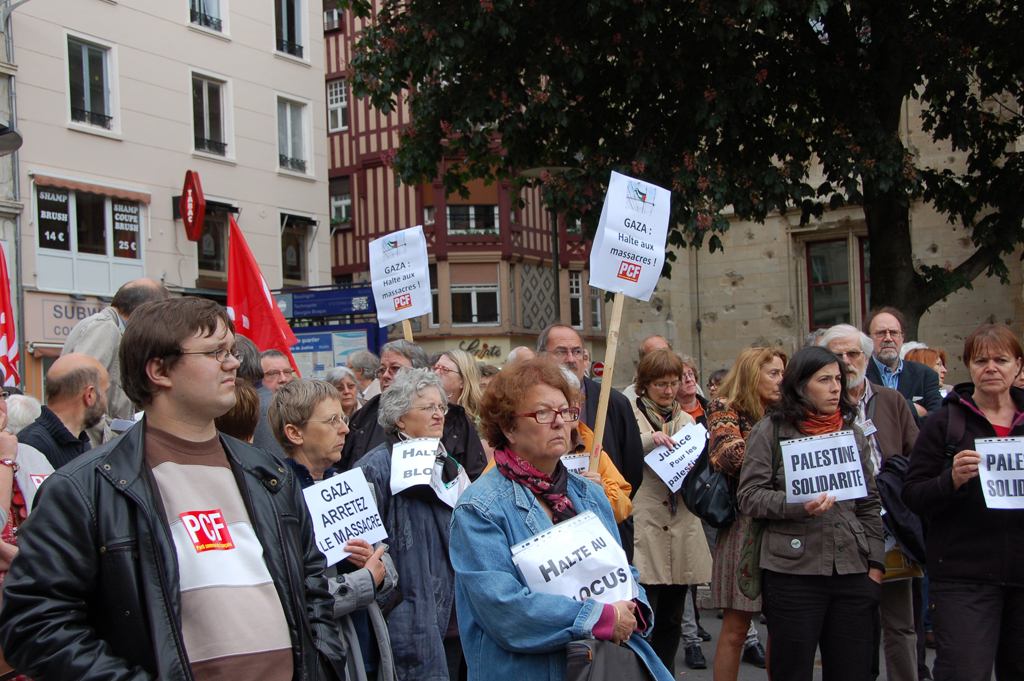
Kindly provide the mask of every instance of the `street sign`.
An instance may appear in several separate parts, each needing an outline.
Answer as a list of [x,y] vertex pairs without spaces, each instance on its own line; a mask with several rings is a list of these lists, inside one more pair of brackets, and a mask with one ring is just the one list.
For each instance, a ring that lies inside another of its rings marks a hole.
[[185,228],[187,239],[196,243],[200,240],[206,208],[206,202],[202,190],[198,173],[188,170],[185,176],[185,181],[179,205],[179,209]]
[[603,377],[604,364],[601,362],[596,362],[592,364],[592,372],[595,377]]

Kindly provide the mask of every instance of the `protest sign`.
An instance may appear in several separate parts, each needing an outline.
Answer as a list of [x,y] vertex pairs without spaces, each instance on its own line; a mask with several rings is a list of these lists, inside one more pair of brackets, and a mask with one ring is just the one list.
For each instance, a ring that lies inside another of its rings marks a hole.
[[458,474],[454,480],[445,483],[442,476],[444,461],[449,457],[438,439],[430,438],[418,438],[397,443],[392,450],[390,486],[393,494],[397,494],[416,485],[429,485],[441,501],[454,508],[456,502],[470,482],[464,468],[457,461]]
[[670,215],[670,192],[661,187],[612,171],[590,258],[590,286],[627,295],[645,301],[649,300],[660,277],[665,259],[666,241]]
[[781,443],[783,463],[785,468],[787,503],[801,503],[818,498],[823,492],[835,497],[836,501],[859,499],[868,495],[858,446],[853,431],[840,431],[824,435],[788,440]]
[[579,602],[589,597],[606,604],[637,597],[639,592],[624,552],[595,513],[588,510],[512,547],[512,558],[532,592],[566,596]]
[[1024,438],[1019,437],[1001,438],[980,439],[975,441],[975,449],[981,456],[979,467],[979,475],[987,507],[993,509],[1024,509]]
[[306,503],[314,528],[316,544],[327,560],[328,567],[351,555],[343,548],[350,539],[362,539],[372,544],[385,539],[387,535],[369,486],[361,469],[356,468],[323,480],[303,490]]
[[416,227],[394,232],[370,242],[369,253],[371,281],[377,312],[378,324],[382,327],[432,312],[426,242],[422,227]]
[[575,452],[570,454],[566,454],[561,457],[562,462],[569,472],[577,473],[581,473],[589,468],[590,460],[590,455],[587,453],[576,454]]
[[660,446],[651,451],[645,458],[646,464],[652,468],[665,483],[672,492],[678,492],[686,476],[693,467],[704,448],[707,438],[707,430],[703,425],[694,423],[685,426],[672,436],[672,440],[677,443],[675,447]]

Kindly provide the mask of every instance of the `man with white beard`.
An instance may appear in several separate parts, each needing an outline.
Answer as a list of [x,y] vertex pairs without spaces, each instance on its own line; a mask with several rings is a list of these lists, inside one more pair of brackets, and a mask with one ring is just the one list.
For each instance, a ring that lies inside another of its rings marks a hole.
[[[848,394],[858,407],[857,423],[869,442],[876,476],[885,462],[891,456],[910,456],[918,431],[914,416],[906,399],[896,390],[874,384],[867,380],[867,369],[874,347],[872,339],[855,327],[845,324],[830,327],[817,343],[835,353],[845,365]],[[883,581],[880,614],[884,642],[887,678],[891,681],[918,681],[918,670],[911,579]],[[877,676],[877,658],[872,667]],[[878,635],[876,622],[876,640]]]

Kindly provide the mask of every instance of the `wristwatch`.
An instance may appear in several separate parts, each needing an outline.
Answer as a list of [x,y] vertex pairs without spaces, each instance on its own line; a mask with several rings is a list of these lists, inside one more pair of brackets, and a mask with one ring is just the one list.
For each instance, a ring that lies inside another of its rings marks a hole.
[[19,471],[20,467],[16,461],[12,459],[0,459],[0,465],[7,466],[11,468],[15,473]]

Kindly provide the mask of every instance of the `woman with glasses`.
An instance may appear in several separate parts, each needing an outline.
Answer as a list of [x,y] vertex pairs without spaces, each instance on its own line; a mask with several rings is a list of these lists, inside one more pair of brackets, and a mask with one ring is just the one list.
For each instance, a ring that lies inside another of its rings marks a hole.
[[[335,600],[334,613],[339,622],[346,649],[346,664],[349,680],[356,681],[371,678],[388,681],[395,678],[387,627],[376,597],[385,601],[397,582],[397,574],[384,545],[372,546],[362,539],[352,539],[344,547],[352,553],[343,561],[326,569],[325,573]],[[270,403],[267,416],[272,431],[287,456],[286,461],[297,477],[302,488],[306,488],[339,472],[331,465],[338,460],[348,431],[338,391],[328,382],[310,379],[298,379],[279,386]]]
[[[675,674],[675,658],[682,635],[681,628],[689,585],[709,582],[711,575],[711,556],[700,519],[690,513],[682,502],[678,492],[672,492],[654,470],[645,464],[643,480],[633,499],[635,528],[634,561],[654,611],[655,622],[650,644],[669,671]],[[668,348],[659,348],[646,354],[639,364],[634,386],[637,396],[632,404],[645,456],[658,446],[674,446],[672,435],[695,420],[681,406],[676,398],[685,374],[690,373],[688,380],[695,392],[695,376],[678,355]],[[700,646],[701,640],[695,628],[686,633],[686,662],[691,668],[702,669],[707,667]]]
[[463,657],[455,611],[454,575],[448,551],[452,509],[430,485],[416,485],[394,495],[391,490],[392,449],[404,440],[427,438],[436,439],[441,452],[435,464],[444,486],[462,489],[470,483],[463,467],[447,453],[441,440],[449,407],[442,380],[428,369],[405,369],[399,371],[380,397],[378,419],[386,434],[386,440],[355,464],[378,489],[380,515],[392,544],[391,556],[398,570],[402,599],[387,617],[393,647],[397,679],[411,681],[465,678],[466,663]]
[[358,398],[358,382],[353,371],[346,366],[335,366],[326,371],[325,380],[336,388],[340,394],[342,407],[346,420],[350,419],[353,413],[363,405]]
[[450,402],[463,408],[470,419],[476,424],[479,419],[479,407],[482,394],[480,387],[480,370],[475,358],[468,352],[458,349],[452,349],[441,353],[432,369],[441,378],[447,396]]
[[495,445],[495,466],[470,487],[456,506],[451,523],[451,559],[455,570],[456,603],[470,679],[498,679],[563,680],[567,673],[566,645],[575,640],[595,638],[629,646],[658,681],[672,679],[644,639],[652,615],[641,587],[638,598],[604,605],[596,600],[532,592],[512,560],[511,547],[559,523],[591,510],[617,543],[618,533],[609,502],[599,486],[567,471],[560,458],[569,448],[571,423],[579,420],[578,395],[549,357],[514,362],[496,376],[485,393],[481,413],[481,424],[485,438]]

